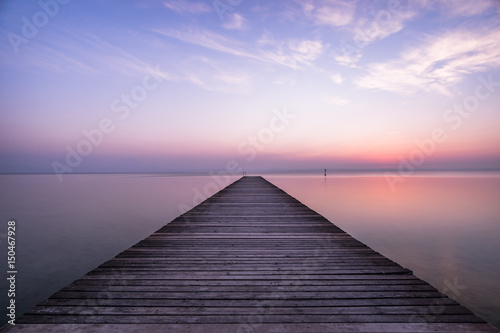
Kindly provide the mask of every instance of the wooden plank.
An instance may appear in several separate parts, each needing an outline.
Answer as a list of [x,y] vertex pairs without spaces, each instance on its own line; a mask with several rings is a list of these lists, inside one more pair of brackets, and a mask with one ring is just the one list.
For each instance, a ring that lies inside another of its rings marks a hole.
[[[277,292],[281,291],[292,292],[302,291],[306,292],[353,291],[359,292],[360,291],[366,292],[373,291],[386,291],[390,290],[395,291],[399,290],[404,291],[427,291],[435,289],[431,286],[425,284],[405,285],[388,285],[384,284],[374,285],[355,285],[341,286],[337,285],[331,286],[312,286],[294,285],[282,286],[260,285],[214,285],[208,286],[204,285],[200,286],[187,285],[183,286],[175,285],[146,285],[142,284],[137,286],[124,285],[110,286],[105,289],[109,292],[122,292],[126,291],[137,292],[169,292],[173,291],[198,293],[210,290],[218,293],[223,292],[249,291],[256,292]],[[98,291],[102,290],[101,285],[71,285],[61,290],[64,291]]]
[[126,332],[130,331],[221,332],[339,332],[348,331],[371,332],[464,332],[469,330],[492,332],[496,330],[463,307],[405,269],[350,236],[320,215],[260,177],[243,177],[161,228],[155,233],[96,268],[29,311],[10,330],[60,332],[65,330]]
[[[459,304],[448,298],[362,298],[317,300],[303,299],[295,299],[295,300],[283,298],[279,300],[279,304],[275,304],[275,308],[284,307],[297,307],[301,308],[310,307],[353,307],[366,306],[370,307],[389,306],[399,307],[402,306],[421,306],[426,307],[429,303],[456,306]],[[166,304],[164,299],[136,299],[133,304],[135,306],[152,307],[161,307],[165,306],[176,307],[243,307],[265,308],[270,306],[270,300],[256,299],[235,300],[221,299],[192,299],[170,300]],[[132,305],[130,299],[116,299],[112,298],[104,299],[61,299],[51,298],[39,304],[42,306],[51,306],[55,307],[62,306],[116,306],[127,307]]]
[[[263,315],[256,311],[252,314],[237,315],[232,315],[152,315],[151,313],[142,315],[106,315],[100,314],[100,309],[95,309],[89,314],[65,315],[40,315],[32,314],[23,321],[23,323],[34,323],[38,322],[67,324],[71,323],[96,324],[110,324],[125,323],[129,324],[164,323],[205,323],[209,324],[224,323],[242,323],[246,321],[254,323],[260,322],[265,323],[398,323],[419,322],[417,317],[413,314],[390,314],[386,315],[376,314],[371,315],[355,314],[303,315],[272,315],[269,313]],[[441,323],[485,323],[475,315],[465,315],[461,314],[455,315],[440,314],[439,319]]]
[[441,296],[439,292],[426,290],[417,291],[401,290],[369,291],[324,291],[318,292],[296,291],[289,291],[283,290],[270,293],[260,292],[252,290],[248,292],[227,291],[223,292],[211,291],[191,291],[187,292],[169,291],[149,291],[131,292],[127,291],[113,292],[107,289],[105,293],[101,290],[97,291],[60,291],[51,296],[51,298],[60,298],[64,299],[69,298],[90,298],[94,299],[103,298],[130,299],[144,298],[153,299],[221,299],[267,299],[284,298],[293,300],[296,299],[308,299],[312,300],[321,299],[370,298],[401,298],[399,297],[411,298],[415,297],[420,298],[437,298]]
[[[161,315],[176,316],[239,315],[244,315],[255,311],[255,307],[237,306],[213,306],[209,307],[185,306],[181,307],[177,306],[159,306],[155,307],[133,306],[102,306],[99,312],[100,315],[149,315],[153,312],[156,316]],[[405,315],[410,315],[417,313],[424,312],[428,310],[425,306],[400,306],[379,306],[375,308],[370,306],[344,307],[339,307],[311,306],[307,307],[285,306],[270,309],[269,314],[274,316],[293,315],[330,315],[334,314],[367,315],[388,315],[392,314]],[[50,315],[54,314],[77,315],[90,315],[96,313],[92,307],[70,306],[40,306],[29,313],[33,315]],[[457,305],[444,308],[442,312],[443,315],[471,315],[471,312],[464,308]]]
[[81,332],[136,333],[140,332],[157,333],[172,332],[181,333],[197,333],[216,332],[220,333],[251,332],[267,333],[288,332],[314,333],[323,332],[337,332],[342,333],[353,332],[376,333],[400,333],[409,332],[413,333],[432,332],[441,333],[488,332],[499,332],[491,326],[480,323],[369,323],[267,323],[250,323],[245,321],[235,324],[201,324],[197,323],[149,324],[133,325],[119,324],[17,324],[11,331],[56,333]]
[[72,283],[68,287],[83,285],[85,286],[89,285],[112,286],[116,285],[125,286],[171,286],[169,285],[178,286],[244,286],[248,285],[253,286],[309,286],[349,286],[390,285],[429,285],[418,279],[361,279],[314,280],[310,279],[306,281],[302,280],[280,280],[274,281],[253,279],[245,280],[198,279],[183,279],[179,280],[165,279],[148,279],[147,277],[144,279],[80,279]]

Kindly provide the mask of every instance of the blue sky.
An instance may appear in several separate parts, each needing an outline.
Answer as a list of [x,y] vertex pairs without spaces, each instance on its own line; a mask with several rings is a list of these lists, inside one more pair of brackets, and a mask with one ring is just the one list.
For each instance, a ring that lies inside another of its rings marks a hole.
[[39,1],[3,1],[0,5],[0,73],[1,93],[0,172],[73,172],[223,170],[233,161],[244,170],[275,169],[364,169],[397,168],[406,162],[416,169],[500,169],[500,16],[500,4],[496,1],[260,1],[240,0],[192,1],[182,0],[148,1],[43,0]]

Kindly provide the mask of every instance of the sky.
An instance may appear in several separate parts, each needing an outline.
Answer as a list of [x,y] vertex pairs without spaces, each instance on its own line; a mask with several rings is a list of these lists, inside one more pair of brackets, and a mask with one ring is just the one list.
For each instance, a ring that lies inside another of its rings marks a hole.
[[247,171],[258,170],[397,170],[401,175],[420,170],[488,170],[500,168],[500,1],[445,0],[441,1],[293,0],[268,1],[248,0],[168,0],[162,1],[44,0],[38,1],[4,0],[0,2],[0,173],[46,172],[58,175],[89,172]]

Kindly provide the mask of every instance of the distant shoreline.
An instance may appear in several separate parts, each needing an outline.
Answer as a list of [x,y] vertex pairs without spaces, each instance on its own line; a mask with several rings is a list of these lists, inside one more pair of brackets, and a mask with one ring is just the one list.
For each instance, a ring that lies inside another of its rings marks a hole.
[[[130,175],[173,176],[208,176],[219,173],[220,169],[215,171],[177,171],[155,172],[83,172],[69,174],[65,176],[90,175]],[[438,175],[449,174],[461,174],[465,175],[478,174],[500,174],[500,169],[475,169],[453,170],[415,170],[412,176],[434,174]],[[296,175],[319,176],[324,176],[324,169],[316,170],[253,170],[245,171],[246,175]],[[387,172],[398,172],[398,169],[367,169],[353,170],[345,169],[331,170],[327,169],[327,176],[338,175],[383,175]],[[0,173],[0,175],[55,175],[51,172],[28,172],[10,173]],[[243,176],[242,172],[229,174],[233,176]]]

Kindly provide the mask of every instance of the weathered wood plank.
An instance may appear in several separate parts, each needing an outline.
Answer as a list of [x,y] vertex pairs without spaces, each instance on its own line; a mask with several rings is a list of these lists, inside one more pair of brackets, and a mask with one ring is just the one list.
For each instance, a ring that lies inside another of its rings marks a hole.
[[182,286],[259,286],[263,285],[266,286],[354,286],[385,285],[429,285],[423,281],[415,278],[413,279],[359,279],[311,280],[272,280],[274,281],[253,279],[245,280],[198,279],[184,279],[180,280],[164,279],[119,279],[83,279],[83,278],[72,283],[68,287],[83,285],[88,285],[111,286],[115,285],[126,286]]
[[[130,324],[163,323],[210,323],[214,324],[219,323],[232,323],[234,324],[246,322],[257,323],[367,323],[420,323],[418,315],[412,314],[390,314],[386,315],[378,314],[368,315],[348,314],[308,315],[274,315],[267,313],[263,316],[259,311],[253,314],[239,315],[156,315],[149,314],[143,315],[101,315],[98,309],[87,315],[77,314],[79,315],[37,315],[33,314],[28,316],[22,323],[34,323],[38,322],[67,324],[72,323],[80,323],[87,324],[91,323],[108,324],[126,323]],[[456,315],[439,314],[439,323],[484,323],[478,316],[460,314]]]
[[319,299],[362,298],[398,298],[402,297],[409,298],[415,297],[420,298],[437,298],[441,296],[440,292],[429,290],[414,291],[402,290],[370,291],[340,291],[336,292],[328,291],[315,292],[278,290],[271,293],[260,292],[253,290],[246,292],[235,292],[197,291],[182,292],[174,291],[156,291],[152,292],[148,291],[132,292],[127,291],[117,292],[112,292],[105,290],[96,292],[88,291],[60,291],[51,296],[53,298],[89,298],[96,299],[100,298],[133,299],[141,298],[157,299],[203,299],[272,299],[276,298],[299,299],[308,299],[312,300]]
[[[208,290],[219,293],[224,292],[259,292],[263,293],[276,292],[296,292],[300,291],[305,292],[330,292],[332,286],[299,286],[293,285],[285,286],[255,285],[241,285],[195,286],[189,285],[185,286],[173,285],[169,286],[163,285],[153,285],[125,286],[119,285],[117,286],[109,286],[105,289],[107,293],[114,292],[174,292],[172,291],[193,293],[205,292]],[[354,292],[393,291],[435,291],[432,286],[424,284],[418,284],[416,285],[366,285],[344,286],[334,286],[335,292],[356,291]],[[96,285],[72,285],[62,289],[61,291],[70,292],[99,292],[103,290],[102,286]]]
[[[279,299],[279,303],[274,304],[276,308],[281,307],[353,307],[366,306],[370,307],[389,306],[421,306],[425,307],[429,304],[448,305],[459,306],[453,299],[443,297],[437,298],[377,298],[323,299],[314,300],[306,299]],[[197,306],[208,307],[255,307],[257,308],[270,306],[270,300],[260,299],[231,300],[229,299],[189,299],[171,300],[166,304],[164,299],[136,299],[133,304],[134,306],[155,307],[171,306],[172,307],[193,307]],[[39,304],[42,306],[121,306],[125,307],[132,305],[129,299],[117,299],[111,298],[105,299],[63,299],[51,298]]]
[[[133,306],[101,306],[99,314],[104,316],[109,315],[160,315],[177,316],[238,315],[246,315],[255,312],[256,307],[234,306],[226,307],[214,306],[210,307],[190,306],[159,306],[155,307]],[[277,316],[290,315],[385,315],[393,314],[404,315],[411,315],[417,313],[422,313],[428,310],[426,306],[399,306],[386,306],[370,307],[366,306],[348,307],[335,307],[315,306],[305,307],[285,306],[273,308],[268,308],[269,315]],[[71,306],[39,306],[30,312],[30,315],[90,315],[95,314],[96,310],[91,307]],[[463,307],[457,305],[445,307],[442,312],[443,315],[471,315],[472,313]]]
[[65,333],[70,332],[98,332],[121,333],[136,333],[140,332],[159,333],[169,332],[184,333],[197,333],[216,332],[220,333],[251,332],[267,333],[288,332],[314,333],[323,332],[334,332],[343,333],[348,332],[381,333],[398,333],[409,332],[413,333],[432,332],[440,333],[489,332],[499,332],[491,326],[481,323],[375,323],[271,323],[250,323],[245,321],[235,324],[201,324],[197,323],[153,324],[130,325],[124,324],[17,324],[13,330],[25,332]]

